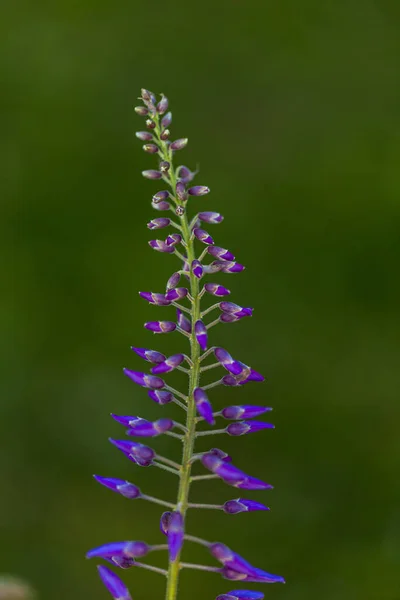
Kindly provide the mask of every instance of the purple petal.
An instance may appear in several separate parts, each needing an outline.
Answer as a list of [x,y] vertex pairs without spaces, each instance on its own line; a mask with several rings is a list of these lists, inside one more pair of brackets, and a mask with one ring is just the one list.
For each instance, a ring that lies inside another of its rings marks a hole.
[[167,306],[171,304],[171,300],[167,298],[164,294],[149,292],[139,292],[139,295],[146,300],[151,304],[154,304],[158,306]]
[[176,287],[176,288],[168,290],[164,297],[170,302],[174,301],[178,301],[184,298],[188,295],[188,289],[184,287]]
[[218,448],[213,448],[211,449],[210,449],[209,453],[214,455],[216,456],[225,462],[232,462],[232,457],[222,450]]
[[142,171],[142,174],[145,178],[153,180],[160,179],[162,178],[162,174],[160,171],[154,170],[144,170],[146,171]]
[[182,237],[180,234],[174,233],[169,235],[168,235],[165,241],[165,243],[169,246],[174,246],[182,242]]
[[158,364],[162,362],[166,359],[165,355],[157,351],[136,347],[131,347],[132,350],[139,356],[145,360],[154,364]]
[[128,589],[120,578],[107,567],[102,565],[98,565],[98,571],[99,575],[103,583],[114,599],[115,600],[132,600],[131,596]]
[[125,368],[123,371],[125,375],[129,377],[135,383],[143,387],[154,389],[160,389],[165,387],[165,382],[160,378],[153,375],[148,375],[144,373],[133,371]]
[[169,519],[167,536],[169,549],[169,556],[171,562],[175,561],[181,550],[183,544],[184,534],[184,529],[183,518],[180,512],[175,511],[171,513],[170,519]]
[[197,410],[200,416],[204,418],[210,425],[214,425],[215,421],[213,415],[213,411],[212,406],[205,391],[201,388],[195,388],[193,395]]
[[225,419],[232,420],[251,418],[257,417],[272,409],[268,407],[253,405],[235,405],[233,406],[225,407],[221,412],[221,414]]
[[180,150],[186,147],[188,140],[187,138],[181,138],[176,140],[170,144],[170,149],[176,151],[176,150]]
[[159,364],[152,368],[152,373],[165,373],[169,372],[173,370],[178,366],[185,360],[185,356],[182,354],[176,354],[166,359],[164,362]]
[[195,333],[197,341],[201,349],[204,351],[207,349],[207,345],[208,337],[207,330],[204,324],[201,320],[197,320],[195,324]]
[[127,456],[132,461],[140,466],[150,466],[152,462],[155,457],[155,453],[153,449],[149,447],[137,442],[133,442],[129,440],[117,440],[110,437],[110,442]]
[[216,246],[209,246],[207,249],[208,253],[212,256],[218,259],[223,260],[230,261],[234,261],[235,258],[233,254],[229,251],[223,248]]
[[241,272],[245,269],[244,265],[241,264],[236,262],[228,261],[230,262],[224,262],[226,263],[221,262],[221,271],[225,273],[237,273]]
[[151,220],[147,225],[147,227],[151,230],[164,228],[170,225],[171,221],[171,219],[165,217],[163,218],[156,218]]
[[169,202],[161,201],[158,203],[151,202],[153,208],[156,210],[161,211],[165,211],[170,210],[171,206]]
[[176,325],[174,322],[166,321],[153,321],[145,323],[144,327],[149,330],[155,333],[168,333],[173,331],[176,329]]
[[212,283],[206,283],[204,287],[207,292],[215,296],[220,297],[226,296],[230,294],[230,291],[226,288],[218,284]]
[[191,321],[186,317],[180,309],[177,309],[177,318],[178,326],[184,331],[188,333],[191,333],[192,329]]
[[168,533],[169,525],[171,518],[172,512],[168,511],[167,511],[162,514],[160,521],[160,531],[165,535],[169,534]]
[[202,456],[201,461],[203,466],[223,479],[225,483],[241,489],[271,489],[272,486],[258,479],[251,477],[233,465],[222,460],[219,457],[212,453],[207,453]]
[[239,436],[258,431],[265,429],[273,429],[275,425],[260,421],[253,421],[243,421],[229,424],[226,429],[227,433],[232,436]]
[[215,600],[263,600],[265,595],[261,592],[245,590],[234,590],[225,594],[219,595]]
[[94,475],[95,480],[99,482],[102,485],[130,499],[135,499],[141,497],[141,492],[139,488],[133,484],[128,481],[120,479],[114,478],[107,478],[96,475]]
[[[198,240],[206,244],[214,244],[214,240],[213,239],[208,232],[202,229],[198,228],[193,228],[193,233]],[[190,194],[190,189],[189,192]]]
[[192,271],[196,278],[200,279],[202,277],[203,273],[203,267],[201,263],[197,260],[193,260],[192,263]]
[[261,510],[266,511],[270,509],[263,504],[255,501],[239,498],[237,499],[228,501],[223,505],[223,509],[225,513],[230,514],[235,514],[243,512],[248,512]]
[[232,357],[224,348],[217,347],[214,351],[215,356],[220,363],[232,374],[237,375],[242,372],[242,367],[240,363],[232,358]]
[[95,557],[106,558],[110,558],[115,556],[131,558],[137,558],[145,556],[150,550],[149,545],[141,541],[124,541],[120,542],[114,542],[102,545],[92,549],[85,556],[89,559]]
[[213,224],[217,224],[222,222],[224,218],[220,213],[210,211],[206,211],[198,214],[198,217],[201,221]]
[[161,125],[164,129],[169,127],[172,122],[172,114],[171,112],[167,112],[169,113],[165,114],[161,121]]
[[[138,418],[127,423],[130,428],[127,432],[127,435],[143,437],[155,437],[172,429],[175,423],[169,418],[162,418],[153,422],[143,419]],[[113,415],[116,420],[122,423],[122,419],[129,419],[129,417],[117,417]]]
[[207,194],[211,191],[210,190],[207,186],[198,185],[198,186],[191,187],[188,191],[189,194],[193,196],[202,196]]
[[175,288],[176,288],[179,283],[180,279],[181,276],[179,272],[174,272],[176,273],[173,273],[167,282],[166,288],[167,290],[167,292]]
[[226,312],[232,314],[237,314],[245,316],[252,316],[253,310],[252,308],[246,308],[236,304],[232,302],[224,301],[222,301],[219,305],[220,309],[224,312]]
[[155,390],[149,390],[148,392],[148,396],[155,402],[161,405],[167,404],[173,401],[174,397],[173,397],[172,393],[168,392],[169,391]]
[[169,191],[165,190],[162,190],[153,195],[152,200],[153,203],[156,204],[169,199],[170,195]]
[[171,253],[171,254],[175,252],[175,249],[173,245],[169,245],[165,242],[161,240],[150,240],[149,243],[150,247],[155,250],[160,252]]

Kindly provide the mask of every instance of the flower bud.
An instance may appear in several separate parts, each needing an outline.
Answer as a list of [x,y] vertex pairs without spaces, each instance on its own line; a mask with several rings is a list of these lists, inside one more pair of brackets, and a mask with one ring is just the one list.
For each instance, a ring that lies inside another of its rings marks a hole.
[[230,291],[226,288],[218,284],[212,283],[206,283],[204,287],[207,292],[213,295],[218,297],[222,297],[226,296],[230,294]]
[[153,139],[153,135],[151,133],[147,132],[140,131],[135,134],[138,139],[142,141],[150,141]]
[[234,436],[239,436],[258,431],[265,429],[273,429],[275,426],[272,424],[260,421],[251,421],[243,421],[232,423],[227,426],[226,431],[229,435]]
[[162,201],[169,199],[170,195],[168,191],[166,190],[162,190],[153,195],[152,200],[155,204],[156,204]]
[[103,565],[98,565],[97,567],[99,575],[104,585],[110,593],[114,600],[132,600],[131,596],[128,589],[124,583],[112,570],[107,567]]
[[162,178],[162,174],[160,171],[154,170],[144,170],[146,171],[142,171],[143,178],[144,177],[148,179],[155,180]]
[[169,302],[178,301],[188,296],[188,289],[184,287],[176,287],[176,288],[169,290],[165,295],[165,297]]
[[155,457],[155,453],[153,449],[138,442],[134,442],[129,440],[116,440],[111,438],[108,440],[128,458],[137,465],[145,467],[151,466]]
[[171,206],[170,203],[163,201],[161,201],[157,203],[154,203],[152,200],[152,206],[155,210],[162,211],[170,210]]
[[168,333],[173,331],[176,329],[176,325],[174,322],[166,321],[154,321],[150,322],[146,322],[144,326],[147,329],[153,332],[154,333]]
[[173,113],[169,112],[165,114],[161,121],[161,125],[163,129],[166,129],[171,125],[172,121],[172,114]]
[[166,288],[167,290],[168,291],[172,289],[176,288],[179,283],[180,279],[181,276],[179,272],[174,272],[176,273],[173,273],[167,282]]
[[163,405],[167,404],[173,401],[174,398],[171,392],[160,390],[148,390],[148,395],[152,400],[158,404]]
[[199,228],[194,228],[193,231],[194,236],[200,241],[204,243],[205,244],[214,244],[214,241],[212,237],[206,231]]
[[167,511],[162,514],[160,521],[160,531],[165,535],[167,535],[171,518],[172,513],[169,511]]
[[198,218],[202,221],[213,224],[217,224],[222,222],[224,218],[220,213],[209,211],[205,211],[207,212],[202,212],[198,214]]
[[180,150],[186,147],[186,146],[188,142],[188,138],[180,138],[171,143],[170,148],[174,151]]
[[221,260],[232,261],[235,259],[234,255],[229,251],[223,248],[216,246],[209,246],[207,249],[208,253],[212,256],[216,258]]
[[159,114],[164,114],[168,108],[168,100],[164,94],[161,94],[162,98],[157,105],[156,109]]
[[252,316],[253,309],[249,307],[242,307],[232,302],[222,301],[224,302],[220,302],[219,306],[222,311],[240,317],[248,316]]
[[203,273],[203,268],[201,264],[198,260],[196,260],[196,259],[192,261],[192,271],[196,278],[200,279],[202,277]]
[[152,154],[158,153],[159,149],[157,145],[153,144],[146,144],[143,146],[143,150],[147,153]]
[[270,509],[263,504],[255,501],[239,498],[234,500],[228,501],[223,505],[223,509],[225,513],[230,514],[237,514],[241,512],[248,512],[261,510],[266,511]]
[[189,188],[188,193],[193,196],[202,196],[208,194],[211,190],[206,186],[205,186],[200,185]]
[[268,407],[253,405],[235,405],[226,407],[221,411],[221,416],[227,420],[250,419],[260,416],[266,412],[273,410]]
[[153,374],[160,374],[167,373],[173,371],[177,367],[185,360],[185,356],[182,354],[176,354],[169,357],[164,361],[158,364],[154,367],[151,370]]
[[144,542],[123,541],[125,542],[114,542],[102,545],[98,547],[91,549],[86,555],[87,558],[92,558],[96,557],[101,558],[110,558],[114,557],[139,558],[145,556],[150,550],[150,546]]
[[170,300],[166,298],[164,294],[149,292],[139,292],[139,294],[143,299],[147,300],[150,304],[154,304],[158,306],[166,306],[170,305],[171,301]]
[[107,478],[96,475],[94,475],[95,480],[104,486],[130,499],[135,499],[141,497],[141,492],[139,488],[135,485],[125,480],[114,478]]
[[135,383],[143,387],[154,389],[160,389],[165,387],[165,382],[160,378],[153,375],[148,375],[144,373],[139,372],[130,370],[125,368],[123,371],[125,375],[129,377]]
[[178,167],[177,171],[179,179],[186,184],[192,181],[197,173],[197,171],[193,172],[187,167],[183,165],[179,167]]
[[168,418],[162,418],[157,420],[153,422],[143,419],[138,418],[138,419],[129,424],[131,428],[127,430],[127,435],[131,436],[146,437],[155,437],[166,432],[171,430],[174,426],[174,422]]
[[204,324],[201,320],[197,320],[195,324],[195,333],[197,341],[201,349],[201,350],[205,351],[207,349],[207,345],[208,337],[207,330]]
[[191,333],[192,329],[191,322],[184,314],[180,309],[177,309],[177,321],[179,328],[188,333]]
[[160,164],[160,170],[162,173],[166,173],[169,171],[170,167],[170,163],[167,161],[161,161]]
[[187,194],[186,190],[185,185],[183,182],[179,181],[178,182],[176,185],[176,194],[179,200],[183,201],[187,200]]
[[161,140],[165,141],[169,139],[170,135],[170,130],[168,129],[166,129],[162,131],[160,135]]
[[174,251],[174,246],[170,245],[165,242],[161,240],[151,240],[148,242],[151,248],[155,250],[160,252],[173,253]]
[[147,128],[153,130],[151,129],[155,129],[156,125],[153,120],[149,118],[150,119],[147,119],[145,123]]
[[147,225],[147,226],[150,230],[157,229],[165,228],[171,224],[171,219],[167,218],[155,218],[157,219],[152,219]]
[[154,104],[156,100],[155,97],[154,93],[144,88],[142,88],[141,91],[141,96],[144,102],[146,103],[150,103]]
[[149,111],[148,110],[146,107],[142,106],[136,106],[134,110],[140,116],[147,116]]
[[171,562],[175,561],[181,550],[183,544],[184,538],[184,527],[183,518],[180,512],[174,510],[169,518],[168,525],[167,536],[169,551],[169,558]]
[[174,233],[167,236],[166,241],[165,243],[169,246],[174,246],[182,242],[182,237],[181,235],[177,233]]
[[215,425],[215,420],[213,416],[213,411],[212,406],[205,391],[200,387],[194,389],[193,395],[197,410],[200,416],[204,418],[210,425]]
[[140,357],[145,360],[154,364],[158,364],[162,362],[166,359],[166,356],[160,352],[144,348],[134,347],[130,348]]

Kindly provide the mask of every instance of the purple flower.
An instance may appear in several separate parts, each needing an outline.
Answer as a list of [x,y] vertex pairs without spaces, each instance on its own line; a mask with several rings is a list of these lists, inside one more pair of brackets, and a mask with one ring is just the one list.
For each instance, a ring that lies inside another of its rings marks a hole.
[[161,97],[162,96],[161,100],[159,102],[156,107],[158,113],[160,114],[164,114],[168,109],[168,100],[162,93]]
[[167,373],[173,370],[181,364],[185,360],[185,356],[182,354],[176,354],[169,357],[151,369],[153,374],[158,374]]
[[127,431],[128,435],[143,437],[154,437],[164,433],[170,430],[174,427],[174,422],[168,418],[162,418],[152,422],[142,418],[134,416],[121,416],[113,414],[111,416],[118,422],[129,428]]
[[230,455],[229,455],[224,451],[218,448],[212,448],[208,453],[216,456],[222,460],[226,462],[232,462],[232,459]]
[[142,172],[143,177],[154,180],[163,178],[162,177],[162,173],[160,171],[154,170],[146,170]]
[[170,210],[171,206],[169,202],[161,201],[158,203],[154,203],[152,200],[152,207],[156,210],[161,211],[165,211]]
[[214,244],[214,241],[212,237],[205,230],[198,228],[194,228],[193,231],[194,236],[200,241],[204,243],[205,244]]
[[160,531],[166,536],[167,536],[172,513],[170,511],[166,511],[161,515],[160,524]]
[[166,359],[165,355],[157,351],[146,349],[145,348],[131,347],[132,350],[139,356],[145,360],[154,364],[158,364],[162,362]]
[[192,329],[191,321],[189,320],[179,308],[177,308],[177,321],[178,325],[181,329],[187,333],[191,333]]
[[150,221],[147,225],[148,228],[152,230],[155,229],[159,229],[164,228],[170,225],[171,221],[171,219],[167,218],[155,218]]
[[135,134],[138,139],[142,141],[149,141],[153,140],[153,136],[150,132],[144,131],[139,131]]
[[271,574],[264,571],[260,569],[255,569],[255,576],[246,575],[228,567],[223,567],[221,573],[226,579],[244,582],[259,583],[285,583],[284,578],[280,576]]
[[203,389],[198,387],[194,389],[193,395],[197,410],[200,416],[204,418],[210,425],[214,425],[215,421],[213,415],[213,411],[212,406],[208,399],[208,397],[206,393]]
[[167,404],[173,401],[175,399],[174,398],[171,392],[160,390],[148,390],[148,395],[152,400],[158,404],[162,405]]
[[265,429],[273,429],[275,425],[260,421],[251,421],[242,421],[234,423],[229,424],[226,429],[227,433],[232,436],[239,436],[258,431]]
[[144,542],[138,541],[124,541],[122,542],[115,542],[104,544],[98,547],[94,548],[87,552],[86,556],[88,559],[96,557],[101,558],[110,558],[114,557],[129,558],[139,558],[147,555],[150,550],[150,546]]
[[157,145],[149,143],[144,145],[143,148],[144,151],[151,154],[154,154],[159,152],[159,149]]
[[175,246],[180,243],[181,243],[182,240],[182,236],[180,234],[174,233],[169,235],[168,235],[165,242],[168,246]]
[[207,349],[207,343],[208,337],[207,330],[204,324],[201,320],[197,320],[195,324],[195,333],[197,341],[201,349],[204,351]]
[[230,463],[228,463],[212,453],[205,453],[202,457],[201,461],[204,466],[213,473],[219,476],[226,483],[240,489],[254,490],[271,489],[271,485],[248,475]]
[[184,298],[188,295],[188,289],[183,287],[177,287],[175,288],[167,291],[165,298],[170,302],[174,301],[178,301]]
[[176,324],[172,322],[168,321],[153,321],[145,323],[145,328],[153,332],[154,333],[168,333],[174,331],[176,328]]
[[114,599],[115,600],[132,600],[131,596],[128,589],[120,578],[107,567],[99,564],[98,569],[99,575],[103,583]]
[[168,191],[164,190],[156,193],[152,198],[152,202],[155,204],[157,204],[170,198],[170,194]]
[[174,245],[169,244],[161,240],[151,240],[148,242],[151,248],[157,251],[167,253],[174,253],[175,251]]
[[221,411],[221,415],[226,419],[231,420],[255,418],[267,412],[272,410],[271,408],[262,406],[252,405],[245,405],[237,406],[239,405],[226,407]]
[[258,510],[265,511],[270,509],[264,505],[256,501],[239,498],[237,499],[228,501],[223,505],[223,509],[225,513],[230,514],[235,514],[243,512],[260,511]]
[[192,172],[189,168],[183,165],[179,167],[178,167],[177,171],[179,179],[184,183],[186,184],[192,181],[197,173],[197,170],[196,172]]
[[237,273],[241,272],[246,268],[241,264],[236,262],[228,261],[226,262],[221,262],[219,263],[221,272],[226,273]]
[[167,306],[171,304],[171,300],[167,298],[164,294],[155,293],[151,292],[139,292],[139,295],[150,303],[159,306]]
[[135,499],[141,497],[141,492],[139,488],[135,485],[125,480],[114,478],[107,478],[96,475],[94,475],[95,480],[99,482],[102,485],[130,499]]
[[264,594],[260,592],[245,590],[234,590],[227,593],[218,596],[215,600],[264,600]]
[[187,138],[180,138],[171,143],[170,148],[171,150],[175,151],[180,150],[186,147],[188,140]]
[[228,250],[225,249],[217,246],[209,246],[207,249],[208,253],[212,256],[216,258],[221,260],[232,261],[235,259],[234,255]]
[[166,287],[167,291],[176,288],[180,280],[181,275],[180,274],[179,272],[174,272],[168,280]]
[[140,443],[126,440],[117,440],[110,438],[110,442],[122,452],[123,452],[126,457],[136,464],[140,466],[149,466],[152,464],[155,457],[155,453],[153,449]]
[[196,278],[200,279],[202,277],[203,273],[203,268],[201,264],[198,260],[193,260],[192,265],[192,271]]
[[148,375],[144,373],[139,372],[130,370],[125,368],[123,373],[128,376],[135,383],[143,387],[154,389],[159,389],[165,387],[165,382],[160,378],[153,375]]
[[207,186],[200,185],[196,185],[198,186],[191,187],[188,191],[189,195],[196,196],[202,196],[207,194],[211,191],[210,190]]
[[202,212],[198,214],[198,218],[202,221],[213,224],[217,224],[222,222],[224,218],[220,213],[207,211],[206,212]]
[[174,562],[178,556],[181,550],[183,544],[184,534],[184,527],[183,518],[180,512],[176,511],[171,513],[168,524],[167,535],[168,544],[170,561]]
[[252,316],[253,309],[248,307],[243,307],[231,302],[223,301],[219,304],[220,310],[228,314],[233,315],[240,317],[247,316]]
[[161,121],[161,125],[163,129],[165,129],[169,127],[171,125],[172,121],[172,114],[171,112],[167,112],[169,113],[165,114]]
[[205,283],[204,289],[209,293],[213,295],[218,297],[222,297],[226,296],[230,294],[230,291],[226,288],[218,284],[211,283],[207,283],[206,285]]
[[217,347],[214,351],[215,356],[220,363],[231,373],[235,375],[239,375],[242,371],[242,366],[240,362],[233,359],[229,353],[225,350],[223,348]]

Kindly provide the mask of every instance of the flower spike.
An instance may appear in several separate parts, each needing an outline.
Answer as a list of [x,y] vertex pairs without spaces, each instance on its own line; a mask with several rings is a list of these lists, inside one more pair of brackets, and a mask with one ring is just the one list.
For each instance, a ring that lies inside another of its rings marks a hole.
[[[136,466],[151,467],[156,477],[160,469],[179,477],[178,495],[174,502],[143,494],[138,486],[123,478],[94,475],[97,483],[126,498],[146,500],[163,507],[159,526],[166,543],[152,545],[138,541],[111,542],[88,551],[87,558],[99,558],[118,568],[140,567],[166,576],[166,600],[178,600],[180,569],[190,568],[221,575],[226,581],[241,583],[284,583],[284,578],[254,566],[223,543],[207,541],[191,535],[186,526],[186,510],[213,509],[229,515],[258,511],[261,516],[269,508],[256,500],[239,497],[221,504],[189,502],[190,486],[195,482],[218,479],[242,492],[272,489],[271,485],[237,468],[230,455],[218,447],[201,452],[196,446],[200,437],[224,433],[232,438],[275,427],[269,422],[254,420],[272,409],[247,400],[248,404],[234,404],[214,409],[213,388],[220,385],[236,387],[252,382],[263,382],[265,377],[218,345],[208,348],[208,331],[222,323],[232,323],[253,315],[253,309],[228,300],[229,290],[218,282],[218,275],[241,273],[245,267],[206,230],[208,226],[222,223],[224,217],[218,212],[202,209],[208,202],[209,187],[193,182],[198,172],[184,165],[176,165],[176,153],[186,147],[189,138],[174,135],[168,98],[143,88],[140,93],[141,106],[135,107],[135,113],[145,121],[136,134],[151,164],[141,174],[147,179],[163,183],[151,198],[151,207],[158,211],[169,211],[165,216],[149,217],[147,227],[151,232],[169,228],[161,239],[153,239],[148,242],[151,249],[164,254],[172,265],[164,293],[141,291],[139,296],[162,313],[159,320],[146,321],[144,329],[158,334],[176,331],[180,334],[169,341],[183,346],[159,349],[132,346],[133,353],[150,364],[150,374],[134,369],[124,369],[124,374],[145,391],[152,402],[151,420],[130,414],[112,414],[113,419],[124,426],[129,437],[122,439],[110,438],[110,442]],[[220,566],[201,565],[182,562],[180,556],[185,541],[203,544]],[[99,575],[114,600],[132,600],[130,593],[121,579],[107,566],[99,566]],[[163,439],[154,442],[167,447],[170,436],[182,444],[182,461],[178,463],[134,438],[155,438],[164,434]],[[264,600],[263,592],[234,589],[219,594],[216,600]],[[168,570],[147,563],[147,554],[154,550],[167,551]],[[226,371],[210,383],[202,380],[209,370],[222,367]],[[186,418],[182,423],[169,417],[170,404],[175,404]],[[152,414],[157,405],[165,406],[165,417],[157,418]],[[193,475],[191,466],[195,463],[205,470],[205,474]],[[216,418],[228,420],[224,428],[213,428]],[[137,389],[135,395],[135,408],[142,392]],[[172,305],[176,311],[176,319],[170,314]],[[170,376],[174,381],[185,380],[182,384],[169,382]],[[208,315],[214,311],[218,314],[209,320]],[[218,299],[213,304],[207,294]],[[210,274],[216,283],[207,281]],[[207,305],[201,304],[204,295]]]

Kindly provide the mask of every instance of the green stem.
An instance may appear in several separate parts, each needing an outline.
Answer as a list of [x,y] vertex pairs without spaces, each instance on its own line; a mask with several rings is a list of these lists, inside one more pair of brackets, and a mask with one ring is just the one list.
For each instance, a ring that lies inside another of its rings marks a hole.
[[[191,365],[189,376],[189,387],[187,399],[187,413],[186,426],[187,430],[183,438],[183,452],[176,509],[179,510],[185,520],[186,512],[188,508],[188,502],[191,479],[191,463],[196,435],[196,408],[193,395],[194,389],[199,386],[200,370],[200,349],[195,336],[194,325],[200,317],[199,281],[190,271],[190,295],[192,299],[192,332],[190,336],[190,343],[191,351],[190,355]],[[172,163],[172,154],[165,142],[160,139],[160,128],[158,114],[155,118],[156,126],[154,132],[159,141],[160,155],[162,159],[169,162],[171,166],[168,173],[168,177],[175,203],[179,206],[185,208],[183,203],[176,197],[176,177]],[[174,561],[170,562],[167,577],[167,584],[165,600],[176,600],[178,591],[179,575],[181,567],[179,554]],[[186,246],[187,258],[189,266],[195,258],[194,242],[191,235],[191,231],[185,210],[180,217],[183,241]]]

